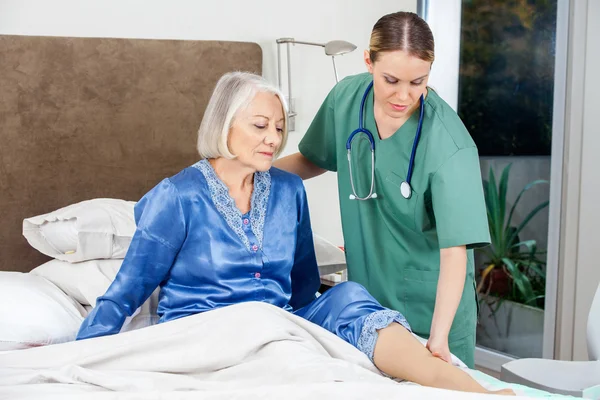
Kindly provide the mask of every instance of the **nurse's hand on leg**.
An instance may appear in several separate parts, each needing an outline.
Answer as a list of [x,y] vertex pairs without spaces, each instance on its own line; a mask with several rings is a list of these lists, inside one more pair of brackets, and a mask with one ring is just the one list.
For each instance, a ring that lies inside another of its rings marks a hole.
[[438,338],[433,336],[429,338],[426,347],[432,354],[434,356],[440,359],[449,363],[452,363],[451,353],[450,352],[447,338]]

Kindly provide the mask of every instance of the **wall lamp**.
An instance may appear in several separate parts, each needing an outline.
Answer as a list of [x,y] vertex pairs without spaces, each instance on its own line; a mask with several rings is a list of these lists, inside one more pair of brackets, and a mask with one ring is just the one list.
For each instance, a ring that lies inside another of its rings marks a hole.
[[289,124],[288,131],[295,131],[295,117],[297,114],[295,111],[295,105],[292,99],[291,66],[290,45],[305,45],[323,47],[324,49],[325,55],[332,57],[333,66],[336,83],[338,82],[338,76],[335,61],[335,56],[342,55],[353,51],[358,47],[353,44],[345,41],[339,40],[330,41],[326,43],[319,43],[302,41],[298,41],[293,38],[281,38],[276,40],[277,46],[277,62],[278,82],[279,88],[282,88],[281,81],[281,45],[286,43],[287,61],[287,80],[289,105],[288,120]]

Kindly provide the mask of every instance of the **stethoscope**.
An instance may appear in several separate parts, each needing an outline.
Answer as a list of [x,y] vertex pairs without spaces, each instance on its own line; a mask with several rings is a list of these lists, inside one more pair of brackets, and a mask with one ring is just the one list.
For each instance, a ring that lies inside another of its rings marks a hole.
[[[375,155],[375,143],[373,135],[368,129],[364,128],[364,119],[365,115],[364,110],[367,96],[374,85],[372,81],[365,91],[363,95],[359,112],[359,127],[351,133],[346,143],[348,163],[350,175],[350,180],[352,192],[349,196],[350,200],[365,200],[377,198],[377,193],[374,192]],[[369,141],[371,150],[371,182],[369,194],[362,198],[358,196],[354,186],[351,161],[351,145],[354,135],[365,133]],[[406,180],[401,183],[400,188],[401,195],[406,199],[410,198],[412,193],[412,189],[410,184],[412,176],[415,155],[418,142],[420,137],[423,119],[424,109],[424,98],[421,94],[420,101],[420,115],[411,153]]]

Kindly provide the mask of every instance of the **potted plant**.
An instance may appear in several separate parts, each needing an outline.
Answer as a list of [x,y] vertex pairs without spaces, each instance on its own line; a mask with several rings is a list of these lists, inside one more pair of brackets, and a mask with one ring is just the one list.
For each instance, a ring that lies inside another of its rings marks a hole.
[[503,171],[498,183],[491,167],[488,179],[483,182],[491,242],[491,246],[479,250],[486,259],[480,269],[477,291],[480,297],[481,312],[477,336],[477,343],[494,349],[520,356],[535,356],[538,348],[541,349],[541,342],[545,288],[545,261],[539,257],[544,253],[537,250],[536,240],[521,240],[520,235],[532,218],[549,205],[549,201],[542,202],[535,207],[517,224],[513,222],[516,207],[524,194],[534,186],[548,183],[544,180],[536,180],[526,185],[519,193],[513,205],[509,209],[506,199],[511,163]]
[[519,236],[523,229],[535,215],[548,206],[549,201],[542,202],[527,214],[521,223],[517,226],[513,225],[513,218],[515,210],[524,193],[536,185],[548,183],[544,180],[536,180],[526,185],[518,195],[507,216],[508,209],[506,198],[511,163],[503,171],[498,184],[492,168],[490,168],[488,180],[484,180],[483,184],[491,241],[491,246],[480,250],[485,256],[487,260],[481,269],[478,287],[478,292],[492,295],[530,305],[544,304],[539,300],[543,299],[544,292],[540,292],[539,281],[545,281],[544,262],[538,256],[543,253],[538,251],[535,239],[521,241]]

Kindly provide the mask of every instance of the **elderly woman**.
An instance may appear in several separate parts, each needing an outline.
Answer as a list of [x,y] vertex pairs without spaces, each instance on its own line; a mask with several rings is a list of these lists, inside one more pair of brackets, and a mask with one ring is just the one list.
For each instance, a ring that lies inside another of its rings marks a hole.
[[158,312],[163,322],[242,302],[261,301],[283,308],[334,333],[366,354],[386,374],[430,386],[478,392],[487,392],[465,373],[433,356],[412,335],[405,319],[400,313],[384,308],[360,285],[353,283],[340,284],[316,299],[319,280],[305,191],[300,177],[271,167],[287,140],[286,115],[282,94],[259,76],[246,73],[231,73],[222,77],[215,89],[198,132],[198,149],[201,161],[162,181],[139,201],[135,209],[137,228],[126,257],[114,281],[81,326],[77,339],[83,339],[118,333],[126,319],[161,285]]

